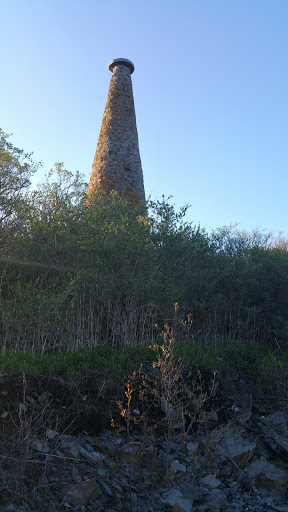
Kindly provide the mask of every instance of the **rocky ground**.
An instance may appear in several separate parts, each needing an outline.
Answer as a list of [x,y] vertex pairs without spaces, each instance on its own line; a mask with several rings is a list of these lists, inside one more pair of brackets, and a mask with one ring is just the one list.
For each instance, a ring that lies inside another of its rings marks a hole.
[[[16,419],[8,409],[2,413],[2,440],[0,473],[2,512],[58,512],[62,511],[109,512],[125,510],[135,512],[170,511],[178,512],[215,511],[235,512],[250,511],[262,512],[266,510],[288,512],[288,413],[284,410],[260,415],[254,410],[252,395],[237,382],[237,400],[227,405],[225,415],[219,410],[210,411],[187,432],[187,424],[175,421],[171,428],[171,439],[167,446],[169,427],[140,429],[141,414],[137,408],[133,408],[128,421],[124,422],[91,435],[91,424],[89,432],[67,433],[69,429],[53,429],[48,427],[49,419],[43,412],[51,403],[48,396],[25,393],[25,402],[34,412],[34,422],[37,417],[40,426],[36,432],[24,419],[23,402],[18,403],[18,424],[24,428],[12,431],[5,422],[10,417],[16,426]],[[46,405],[40,416],[37,408],[42,399]],[[2,386],[2,397],[10,392]],[[83,404],[87,401],[86,395],[81,395]],[[115,403],[115,396],[111,396],[110,400]],[[6,449],[13,442],[13,449]]]

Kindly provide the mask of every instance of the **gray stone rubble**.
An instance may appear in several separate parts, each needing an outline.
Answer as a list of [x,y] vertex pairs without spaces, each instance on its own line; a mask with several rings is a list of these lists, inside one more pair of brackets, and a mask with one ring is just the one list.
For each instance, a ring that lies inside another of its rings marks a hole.
[[241,421],[222,426],[215,424],[214,429],[209,432],[202,431],[184,438],[176,432],[170,447],[168,472],[165,471],[166,455],[165,450],[166,444],[164,434],[157,436],[151,432],[147,439],[139,433],[131,433],[128,443],[124,427],[117,432],[107,430],[94,438],[85,434],[77,436],[59,434],[52,431],[47,431],[47,438],[33,442],[32,448],[41,463],[45,463],[47,468],[43,485],[50,492],[43,502],[39,493],[39,507],[30,508],[28,503],[18,506],[11,504],[1,508],[2,512],[34,512],[38,511],[57,512],[63,511],[112,512],[121,511],[142,512],[165,511],[181,512],[244,511],[258,512],[267,511],[288,512],[287,484],[288,480],[288,432],[287,427],[288,415],[284,413],[275,413],[264,418],[251,413],[246,425]]

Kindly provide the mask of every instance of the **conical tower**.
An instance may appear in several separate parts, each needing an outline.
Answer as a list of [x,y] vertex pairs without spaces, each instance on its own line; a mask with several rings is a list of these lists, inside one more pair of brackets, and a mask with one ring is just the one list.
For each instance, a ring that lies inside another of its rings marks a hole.
[[126,195],[137,204],[146,202],[138,140],[131,76],[134,70],[134,64],[127,59],[120,58],[112,60],[107,66],[112,73],[106,105],[103,118],[88,188],[88,194],[101,189],[107,192],[114,190]]

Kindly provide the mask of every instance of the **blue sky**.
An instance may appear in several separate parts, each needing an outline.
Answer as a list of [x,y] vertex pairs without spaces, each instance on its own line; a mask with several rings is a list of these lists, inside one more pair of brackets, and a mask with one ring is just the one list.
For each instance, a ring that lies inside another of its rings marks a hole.
[[133,61],[136,70],[132,76],[140,147],[146,195],[154,198],[172,195],[177,209],[186,202],[191,205],[188,218],[203,227],[213,228],[238,222],[240,229],[267,229],[288,234],[288,57],[288,0],[133,0],[77,0],[10,0],[0,2],[0,126],[5,132],[13,133],[11,140],[17,146],[33,152],[36,160],[43,160],[44,166],[36,181],[58,161],[63,161],[67,169],[84,173],[88,181],[94,156],[111,75],[106,64],[114,58],[124,57]]

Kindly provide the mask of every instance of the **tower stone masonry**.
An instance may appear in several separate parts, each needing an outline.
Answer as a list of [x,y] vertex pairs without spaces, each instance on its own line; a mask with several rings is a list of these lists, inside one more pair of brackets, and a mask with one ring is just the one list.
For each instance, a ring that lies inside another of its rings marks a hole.
[[127,59],[119,58],[113,60],[107,65],[112,74],[108,94],[94,160],[87,192],[92,193],[100,189],[108,193],[113,190],[125,195],[136,204],[145,203],[145,194],[142,169],[140,156],[131,75],[135,69],[133,63]]

